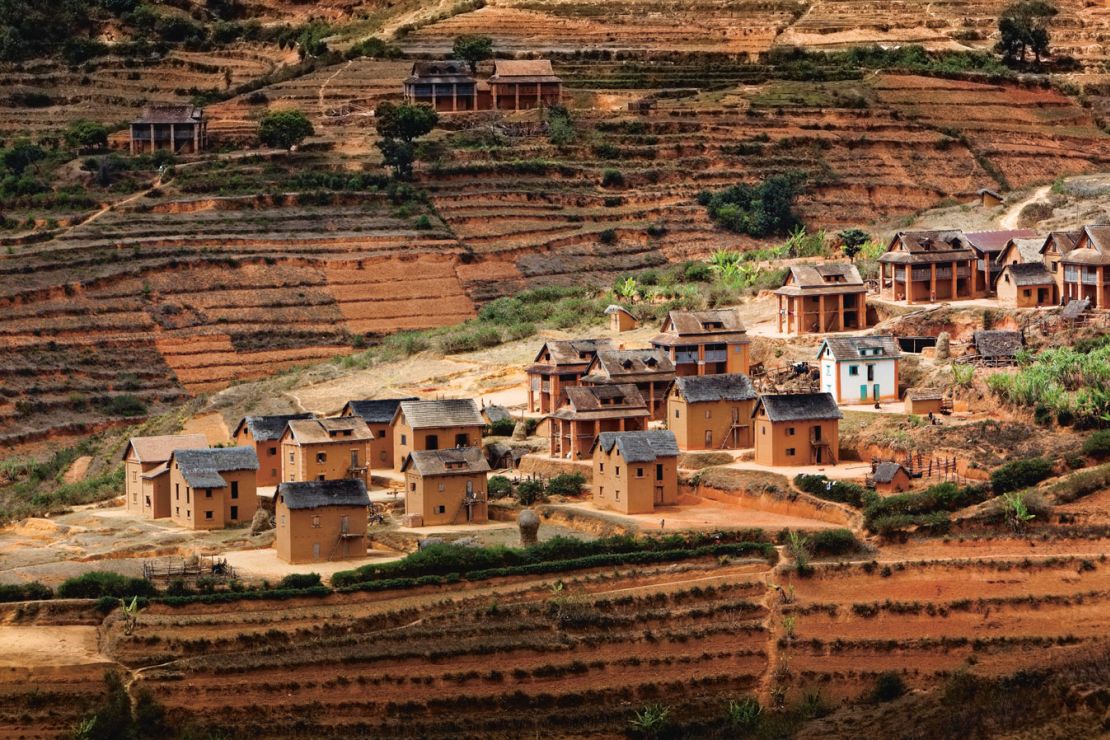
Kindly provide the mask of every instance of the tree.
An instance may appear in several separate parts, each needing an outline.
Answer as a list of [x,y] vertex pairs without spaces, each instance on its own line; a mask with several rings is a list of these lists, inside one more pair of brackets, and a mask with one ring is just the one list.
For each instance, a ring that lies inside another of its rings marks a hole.
[[864,245],[870,238],[867,233],[857,228],[840,231],[838,235],[842,243],[842,251],[850,260],[854,262],[854,257],[858,255]]
[[382,138],[377,144],[386,164],[393,168],[395,178],[401,180],[411,179],[413,171],[412,166],[416,156],[416,150],[413,141],[431,131],[438,122],[438,114],[433,108],[426,106],[384,102],[375,110],[375,124],[377,132]]
[[107,146],[108,131],[104,125],[84,119],[79,119],[68,126],[64,134],[66,144],[70,147],[81,151],[102,149]]
[[37,162],[45,158],[46,154],[40,147],[33,144],[28,139],[18,139],[9,149],[2,151],[2,165],[14,175],[22,175],[25,170]]
[[491,58],[493,54],[493,44],[492,39],[486,36],[461,36],[456,38],[453,44],[453,57],[467,61],[473,71],[478,62]]
[[314,134],[314,129],[311,123],[303,113],[297,110],[287,110],[269,112],[261,119],[259,136],[262,143],[275,148],[290,149],[301,142],[306,138]]
[[1031,50],[1038,65],[1049,51],[1050,35],[1047,26],[1049,20],[1058,14],[1057,8],[1050,3],[1039,0],[1021,0],[1005,8],[998,22],[1000,38],[996,48],[1003,56],[1006,61],[1024,63],[1027,53]]

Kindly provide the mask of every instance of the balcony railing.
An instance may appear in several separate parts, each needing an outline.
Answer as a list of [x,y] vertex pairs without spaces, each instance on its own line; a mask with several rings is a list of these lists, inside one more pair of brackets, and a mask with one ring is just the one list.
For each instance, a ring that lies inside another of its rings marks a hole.
[[694,363],[698,362],[698,353],[695,351],[691,352],[687,351],[675,353],[675,360],[676,364]]
[[713,351],[706,351],[705,356],[705,362],[723,362],[727,361],[727,350],[715,350]]

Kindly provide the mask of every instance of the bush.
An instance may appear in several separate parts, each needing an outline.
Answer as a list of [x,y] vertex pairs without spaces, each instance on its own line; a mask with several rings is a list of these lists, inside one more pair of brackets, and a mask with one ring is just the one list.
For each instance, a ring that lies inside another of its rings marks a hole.
[[318,587],[322,585],[321,575],[315,573],[309,573],[305,574],[291,574],[287,575],[279,582],[278,589],[305,589]]
[[7,602],[42,600],[47,600],[53,598],[53,591],[48,587],[36,581],[19,584],[0,584],[0,603]]
[[1050,477],[1053,471],[1052,464],[1049,460],[1040,457],[1012,461],[1001,466],[991,473],[991,489],[996,495],[1033,486]]
[[490,477],[487,483],[487,489],[488,497],[492,499],[502,498],[512,493],[512,487],[510,479],[505,476],[497,475]]
[[314,134],[314,128],[308,118],[301,112],[297,110],[271,111],[265,115],[260,122],[259,137],[263,144],[276,148],[287,150],[300,143],[306,138]]
[[885,535],[904,530],[911,527],[918,527],[937,532],[944,532],[950,523],[946,513],[986,500],[990,492],[985,486],[969,486],[959,487],[953,483],[940,483],[921,492],[900,494],[882,498],[869,491],[865,497],[864,506],[865,525],[870,531]]
[[157,591],[153,584],[141,578],[130,578],[111,571],[94,571],[68,579],[57,588],[58,598],[80,598],[95,599],[107,596],[121,598],[137,596],[147,597],[156,595]]
[[601,182],[602,187],[620,187],[625,184],[625,180],[621,172],[615,169],[604,169]]
[[1084,455],[1100,460],[1110,457],[1110,430],[1098,430],[1090,435],[1084,442],[1082,447],[1082,451]]
[[863,506],[863,499],[866,489],[859,485],[842,481],[833,481],[822,475],[799,474],[795,477],[794,484],[801,490],[822,499],[844,503],[857,507]]
[[847,529],[835,529],[831,530],[821,530],[809,536],[808,548],[814,555],[841,555],[853,552],[860,548],[860,544],[853,532]]
[[872,701],[881,703],[891,701],[900,697],[906,693],[906,686],[900,674],[893,671],[888,671],[880,674],[876,679],[875,685],[871,693],[870,697]]
[[705,206],[711,218],[725,229],[759,238],[775,235],[785,235],[800,225],[800,221],[793,211],[793,205],[803,176],[797,173],[786,173],[772,176],[758,185],[740,184],[714,193],[704,192],[699,195],[698,202]]
[[548,481],[546,487],[546,492],[550,495],[578,495],[582,493],[586,480],[582,474],[578,473],[563,473],[555,476]]
[[500,419],[489,424],[489,436],[511,436],[515,430],[516,422],[512,418],[507,419]]
[[686,281],[691,282],[707,282],[712,281],[713,273],[709,265],[699,262],[691,262],[686,264],[683,270],[683,276]]
[[609,228],[600,232],[598,236],[599,240],[602,244],[609,245],[614,244],[617,240],[617,233],[615,229]]
[[536,502],[543,494],[543,484],[537,480],[525,480],[517,485],[515,493],[517,499],[520,504],[524,506],[530,506]]
[[142,400],[131,394],[123,394],[100,399],[98,404],[102,412],[108,416],[131,417],[145,416],[148,412],[148,407]]

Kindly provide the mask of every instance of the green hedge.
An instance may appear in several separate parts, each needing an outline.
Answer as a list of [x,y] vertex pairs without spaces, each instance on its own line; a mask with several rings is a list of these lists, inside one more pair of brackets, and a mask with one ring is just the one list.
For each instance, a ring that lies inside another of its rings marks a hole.
[[164,596],[141,599],[139,603],[160,603],[172,606],[179,606],[196,603],[212,604],[229,603],[244,600],[286,600],[305,597],[324,597],[333,593],[332,589],[321,585],[308,588],[285,588],[218,592],[206,594],[197,594],[181,596]]
[[145,579],[127,577],[115,572],[105,571],[92,571],[67,580],[58,587],[57,594],[59,598],[89,598],[114,597],[118,598],[138,596],[153,596],[157,594],[155,586]]
[[833,529],[831,530],[821,530],[808,537],[807,548],[813,555],[841,555],[856,551],[860,548],[860,543],[852,531],[848,529]]
[[1052,462],[1044,458],[1037,457],[1009,462],[994,470],[991,475],[991,487],[995,494],[1001,494],[1034,486],[1052,475],[1053,469]]
[[948,519],[946,513],[986,500],[991,492],[984,486],[968,486],[960,487],[950,482],[935,485],[921,492],[901,494],[882,498],[873,493],[868,492],[864,511],[866,528],[873,532],[886,533],[912,526],[921,526],[935,529],[947,527]]
[[857,507],[863,506],[863,499],[866,492],[865,488],[857,484],[841,481],[833,481],[822,475],[816,475],[798,474],[794,480],[795,486],[801,490],[816,497]]
[[54,594],[51,588],[36,581],[19,584],[0,584],[0,603],[37,600],[47,600],[53,598]]

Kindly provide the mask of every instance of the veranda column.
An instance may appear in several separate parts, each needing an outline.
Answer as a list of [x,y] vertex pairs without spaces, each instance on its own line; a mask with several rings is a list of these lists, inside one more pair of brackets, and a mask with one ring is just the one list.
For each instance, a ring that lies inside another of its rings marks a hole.
[[845,307],[844,294],[840,293],[838,296],[838,317],[839,331],[843,332],[845,329]]
[[1096,303],[1096,308],[1100,309],[1104,307],[1106,303],[1104,292],[1104,277],[1105,267],[1100,265],[1097,269]]
[[[936,264],[935,262],[930,265],[930,301],[935,303],[937,295],[936,291],[937,285],[937,273]],[[953,294],[952,298],[955,298]]]
[[866,298],[866,291],[858,294],[857,303],[857,328],[862,329],[867,329]]
[[171,152],[176,154],[176,129],[175,124],[171,123],[170,126],[170,146],[169,148]]
[[515,110],[520,110],[520,84],[518,83],[514,85],[515,99]]
[[824,294],[818,295],[818,333],[825,333],[825,298]]
[[457,84],[458,83],[452,83],[452,111],[454,112],[458,110]]
[[907,304],[912,304],[913,302],[911,274],[911,265],[907,264],[904,268],[904,285],[905,299]]
[[782,295],[778,295],[778,333],[782,335],[783,329],[783,302]]
[[[951,280],[952,300],[958,298],[958,264],[954,261],[951,267],[952,271]],[[969,297],[974,297],[974,295],[970,295]]]

